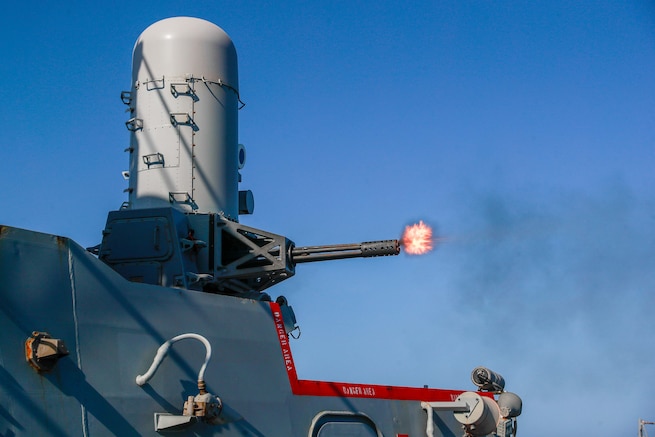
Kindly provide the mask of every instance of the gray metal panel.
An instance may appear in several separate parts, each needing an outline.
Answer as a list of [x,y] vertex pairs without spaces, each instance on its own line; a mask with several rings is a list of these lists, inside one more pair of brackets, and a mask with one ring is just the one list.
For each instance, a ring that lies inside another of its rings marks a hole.
[[[213,355],[205,374],[208,391],[222,398],[226,415],[233,421],[224,425],[192,424],[183,435],[232,437],[244,435],[282,437],[309,435],[312,418],[325,411],[341,411],[366,414],[385,437],[397,434],[425,435],[426,415],[417,401],[293,395],[268,302],[129,282],[70,240],[6,227],[0,227],[0,353],[0,435],[106,436],[159,435],[154,429],[154,413],[180,414],[186,397],[197,393],[197,374],[204,357],[203,347],[196,341],[182,341],[175,344],[149,383],[139,388],[134,379],[148,369],[159,346],[172,337],[189,332],[201,334],[211,342]],[[47,331],[66,342],[70,355],[59,360],[52,373],[39,374],[24,361],[24,341],[34,330]],[[436,436],[456,437],[461,434],[459,424],[446,411],[434,414]],[[346,428],[325,427],[328,436]]]
[[171,257],[173,253],[171,233],[168,217],[146,217],[131,219],[120,219],[107,223],[105,230],[106,235],[104,244],[111,244],[111,250],[103,253],[105,260],[110,263],[116,263],[128,260],[165,260]]
[[[245,418],[224,428],[194,424],[196,435],[243,435],[244,430],[267,430],[273,417],[281,432],[267,435],[291,435],[285,399],[290,391],[268,305],[263,302],[128,282],[68,239],[4,228],[0,242],[0,273],[4,279],[0,284],[0,324],[3,334],[0,340],[1,369],[0,378],[0,430],[31,435],[81,435],[83,416],[90,435],[154,435],[153,414],[158,411],[179,414],[186,396],[197,393],[196,378],[204,353],[198,344],[181,342],[175,346],[150,383],[142,388],[136,385],[135,377],[147,370],[159,345],[168,339],[184,332],[196,332],[206,336],[214,347],[214,354],[206,372],[208,390],[220,396],[233,415]],[[60,360],[51,374],[39,375],[25,363],[23,342],[33,330],[43,330],[65,340],[72,355]]]

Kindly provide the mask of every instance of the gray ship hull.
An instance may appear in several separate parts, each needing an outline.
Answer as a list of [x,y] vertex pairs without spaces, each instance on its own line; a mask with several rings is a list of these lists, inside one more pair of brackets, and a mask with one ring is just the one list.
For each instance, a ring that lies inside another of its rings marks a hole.
[[[276,303],[174,288],[129,282],[70,239],[7,227],[0,227],[0,416],[0,436],[28,435],[81,436],[123,436],[175,434],[205,436],[413,436],[426,436],[427,414],[420,401],[453,402],[462,391],[381,386],[298,380],[283,325],[282,314]],[[200,421],[156,431],[156,413],[180,417],[185,399],[197,393],[197,374],[206,352],[199,342],[177,342],[150,381],[139,387],[134,379],[148,369],[159,346],[171,338],[184,333],[196,333],[208,338],[214,352],[204,375],[208,392],[219,396],[224,404],[219,425]],[[26,360],[25,341],[36,330],[63,340],[70,354],[59,359],[50,372],[37,372]],[[461,436],[463,426],[454,419],[452,411],[433,411],[433,436]]]

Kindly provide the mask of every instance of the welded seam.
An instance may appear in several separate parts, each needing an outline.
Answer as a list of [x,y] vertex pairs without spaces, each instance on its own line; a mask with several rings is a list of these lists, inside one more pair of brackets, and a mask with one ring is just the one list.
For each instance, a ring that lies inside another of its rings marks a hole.
[[[75,347],[78,367],[82,372],[82,364],[80,348],[79,334],[77,312],[77,305],[73,259],[72,252],[68,246],[68,256],[69,280],[71,287],[72,305],[72,309],[75,337]],[[80,401],[83,437],[88,437],[88,433],[87,412],[84,404]]]

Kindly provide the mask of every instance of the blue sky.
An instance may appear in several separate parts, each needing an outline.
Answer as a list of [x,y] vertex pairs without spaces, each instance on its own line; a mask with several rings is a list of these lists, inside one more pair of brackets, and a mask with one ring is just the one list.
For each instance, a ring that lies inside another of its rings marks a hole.
[[283,2],[218,1],[172,2],[12,2],[2,8],[1,118],[3,122],[0,223],[72,237],[84,247],[99,243],[107,212],[126,200],[121,171],[127,169],[128,134],[120,91],[130,89],[131,50],[140,32],[159,19],[179,15],[197,16],[218,24],[232,37],[239,55],[240,95],[247,105],[240,113],[239,138],[249,151],[241,187],[255,192],[255,215],[241,218],[242,223],[288,236],[300,246],[397,238],[405,225],[423,219],[449,240],[427,256],[340,261],[298,266],[297,275],[270,291],[286,295],[296,312],[303,336],[292,344],[300,378],[469,389],[471,369],[483,364],[499,372],[524,402],[519,436],[550,436],[554,429],[566,435],[629,435],[636,432],[638,418],[655,420],[651,378],[654,357],[655,243],[655,4],[651,1],[482,1],[387,2],[383,1]]

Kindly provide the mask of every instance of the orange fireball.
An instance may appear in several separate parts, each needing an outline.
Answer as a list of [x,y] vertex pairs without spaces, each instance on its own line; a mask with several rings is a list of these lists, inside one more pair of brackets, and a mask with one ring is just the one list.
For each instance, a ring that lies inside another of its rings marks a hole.
[[420,220],[419,223],[407,226],[406,227],[401,240],[401,243],[405,250],[408,254],[417,255],[424,254],[433,249],[433,240],[431,227]]

